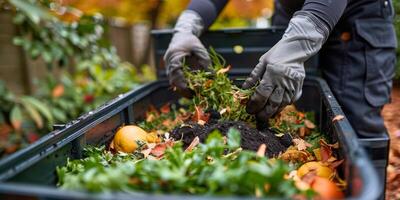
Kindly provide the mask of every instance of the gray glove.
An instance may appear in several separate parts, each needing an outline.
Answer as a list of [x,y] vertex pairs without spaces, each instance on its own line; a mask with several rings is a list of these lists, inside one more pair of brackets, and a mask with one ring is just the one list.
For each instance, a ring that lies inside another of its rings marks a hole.
[[280,41],[260,58],[259,62],[253,70],[242,86],[245,89],[253,87],[259,82],[254,93],[247,104],[247,112],[251,114],[255,114],[258,120],[265,123],[269,118],[278,113],[287,105],[291,104],[301,96],[302,92],[303,81],[305,77],[304,62],[319,51],[329,34],[329,30],[323,22],[309,12],[303,11],[297,11],[290,21],[285,33]]
[[192,94],[187,85],[182,68],[184,63],[184,59],[190,57],[195,60],[197,66],[194,66],[200,69],[206,69],[211,63],[209,55],[206,49],[198,38],[198,37],[202,32],[204,28],[203,22],[200,16],[195,12],[190,10],[186,10],[179,17],[174,29],[174,34],[165,55],[164,56],[164,60],[166,64],[167,74],[171,85],[176,88],[177,92],[181,94],[186,97],[190,97]]

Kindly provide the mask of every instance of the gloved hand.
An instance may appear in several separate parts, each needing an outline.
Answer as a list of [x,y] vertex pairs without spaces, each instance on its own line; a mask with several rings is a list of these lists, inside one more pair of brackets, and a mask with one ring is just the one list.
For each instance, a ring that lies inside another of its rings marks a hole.
[[291,104],[301,96],[302,92],[303,81],[305,77],[304,62],[319,51],[329,34],[329,30],[324,22],[310,13],[305,11],[299,11],[294,14],[282,38],[279,42],[260,58],[259,62],[253,70],[242,86],[245,90],[259,84],[247,104],[247,112],[251,114],[255,114],[257,119],[262,122],[266,122],[269,118],[278,113],[287,105]]
[[186,80],[185,79],[183,71],[183,64],[185,57],[194,57],[198,66],[195,66],[200,69],[206,69],[211,63],[209,55],[206,49],[198,38],[202,31],[203,31],[204,27],[201,17],[195,12],[190,10],[185,10],[180,16],[178,20],[174,29],[174,34],[172,38],[169,46],[164,56],[164,60],[166,64],[167,74],[171,85],[176,88],[177,92],[186,97],[191,97],[192,95],[191,91],[188,89]]

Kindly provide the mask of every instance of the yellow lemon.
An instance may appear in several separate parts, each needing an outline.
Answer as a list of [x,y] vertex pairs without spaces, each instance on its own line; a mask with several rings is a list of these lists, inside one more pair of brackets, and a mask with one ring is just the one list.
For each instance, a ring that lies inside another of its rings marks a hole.
[[315,171],[317,176],[330,179],[333,176],[334,172],[332,169],[320,162],[312,161],[313,162],[308,162],[304,164],[297,170],[297,174],[300,178],[302,177],[311,171]]
[[138,141],[145,142],[149,141],[148,140],[148,133],[141,128],[137,126],[132,125],[128,125],[123,127],[118,130],[114,137],[113,142],[114,148],[118,151],[124,152],[127,153],[131,153],[135,151],[138,147],[139,146]]

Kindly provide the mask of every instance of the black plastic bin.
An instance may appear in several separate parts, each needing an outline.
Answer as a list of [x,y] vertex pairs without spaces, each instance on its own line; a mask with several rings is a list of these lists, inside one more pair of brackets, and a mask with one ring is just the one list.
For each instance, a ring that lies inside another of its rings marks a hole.
[[[144,113],[150,105],[161,106],[168,102],[176,102],[178,96],[171,91],[167,81],[156,81],[126,94],[122,95],[105,105],[93,111],[66,125],[63,129],[54,131],[30,146],[14,154],[0,162],[0,199],[15,198],[37,197],[55,199],[114,199],[118,198],[155,199],[200,199],[206,197],[192,196],[181,196],[153,195],[141,193],[123,194],[123,193],[96,195],[90,193],[60,190],[55,187],[56,179],[55,167],[65,165],[67,158],[75,159],[82,157],[82,149],[87,145],[102,145],[111,140],[117,128],[124,124],[129,124],[144,118]],[[379,181],[376,172],[367,156],[361,147],[353,130],[346,119],[332,123],[333,116],[344,115],[325,82],[318,78],[309,77],[305,82],[303,97],[297,102],[297,106],[300,110],[316,112],[317,124],[329,137],[332,142],[338,141],[341,146],[339,156],[346,160],[339,171],[348,182],[346,194],[355,199],[377,199],[381,194],[382,185]]]
[[[88,113],[50,133],[31,145],[0,161],[0,199],[24,199],[29,197],[44,199],[188,199],[212,199],[209,197],[169,195],[138,193],[132,193],[92,194],[84,192],[58,190],[55,185],[57,180],[55,171],[56,167],[66,165],[67,158],[74,159],[81,158],[83,148],[87,145],[100,145],[105,144],[112,139],[117,128],[124,124],[132,124],[144,118],[144,114],[150,105],[158,107],[168,102],[175,102],[179,97],[171,90],[167,81],[161,79],[165,76],[160,69],[159,74],[160,80],[144,85],[137,89],[122,95],[95,110]],[[344,115],[340,107],[333,96],[325,81],[315,77],[308,76],[304,84],[303,94],[301,98],[296,104],[300,110],[315,112],[318,126],[329,137],[332,142],[338,141],[341,147],[339,154],[345,161],[340,170],[341,175],[348,181],[346,192],[348,199],[378,199],[382,194],[383,183],[379,181],[376,171],[358,140],[356,135],[346,118],[336,122],[332,122],[333,116]],[[224,48],[222,43],[218,45],[213,45],[217,52],[228,58],[227,62],[233,64],[232,76],[243,77],[250,72],[253,60],[251,51],[256,57],[270,48],[280,38],[283,29],[264,29],[262,30],[234,30],[213,32],[205,35],[205,39],[214,34],[221,35],[222,39],[233,44],[243,46],[244,52],[234,52],[232,47]],[[170,33],[166,32],[155,33],[157,66],[162,67],[160,56],[166,47],[161,46],[169,44],[164,40],[170,38]],[[242,39],[240,44],[236,38],[241,38],[240,33],[253,34],[259,39],[263,38],[263,43]],[[234,55],[247,55],[241,58],[242,62],[236,59]],[[220,40],[213,41],[209,40],[211,45]],[[270,37],[261,37],[268,33]],[[253,47],[247,43],[252,43]]]

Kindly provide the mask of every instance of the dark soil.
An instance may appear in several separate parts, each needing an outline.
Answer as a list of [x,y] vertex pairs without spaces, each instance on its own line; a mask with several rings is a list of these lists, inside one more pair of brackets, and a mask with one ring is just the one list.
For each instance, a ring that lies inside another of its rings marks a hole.
[[182,140],[185,149],[190,144],[197,135],[201,141],[199,142],[204,142],[210,133],[215,130],[219,130],[225,136],[230,128],[234,128],[241,132],[241,146],[243,149],[257,151],[261,144],[266,144],[267,147],[266,156],[271,157],[277,156],[281,152],[285,151],[292,143],[292,139],[289,134],[285,134],[284,136],[280,137],[275,136],[274,132],[268,129],[260,131],[250,126],[244,122],[238,121],[224,121],[210,120],[208,124],[202,125],[196,123],[190,122],[180,127],[176,128],[171,132],[171,136],[176,140]]

